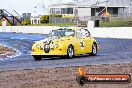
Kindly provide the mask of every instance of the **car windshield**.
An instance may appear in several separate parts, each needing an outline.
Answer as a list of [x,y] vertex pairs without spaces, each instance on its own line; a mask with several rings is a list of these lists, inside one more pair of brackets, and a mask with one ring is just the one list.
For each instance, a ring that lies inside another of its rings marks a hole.
[[56,30],[52,30],[49,34],[49,37],[56,36],[62,36],[60,37],[69,36],[74,36],[75,33],[74,30],[70,29],[60,29]]

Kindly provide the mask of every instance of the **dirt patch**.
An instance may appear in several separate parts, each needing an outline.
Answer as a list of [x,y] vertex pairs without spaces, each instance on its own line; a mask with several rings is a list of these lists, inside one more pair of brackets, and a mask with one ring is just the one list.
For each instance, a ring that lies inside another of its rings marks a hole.
[[[76,77],[79,75],[78,71],[78,67],[69,67],[65,68],[47,68],[43,69],[27,70],[14,71],[0,72],[0,88],[132,88],[132,83],[128,84],[85,84],[84,86],[80,86],[76,81]],[[88,74],[128,74],[132,75],[132,63],[128,63],[130,64],[126,64],[108,65],[90,66],[85,66],[85,68]]]
[[0,58],[3,58],[7,56],[15,55],[16,51],[10,48],[6,47],[0,45]]

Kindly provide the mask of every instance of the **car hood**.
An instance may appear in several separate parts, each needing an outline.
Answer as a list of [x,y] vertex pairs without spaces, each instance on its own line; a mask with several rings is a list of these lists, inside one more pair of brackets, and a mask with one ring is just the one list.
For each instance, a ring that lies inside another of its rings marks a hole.
[[37,41],[37,43],[46,43],[57,42],[67,40],[69,40],[73,37],[60,37],[56,36],[54,37],[50,37],[46,38],[43,40]]

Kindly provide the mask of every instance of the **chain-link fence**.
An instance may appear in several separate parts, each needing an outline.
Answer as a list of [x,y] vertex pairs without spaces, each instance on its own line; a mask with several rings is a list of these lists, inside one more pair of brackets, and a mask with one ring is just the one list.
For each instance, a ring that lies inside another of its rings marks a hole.
[[101,17],[99,16],[86,16],[82,17],[75,17],[77,18],[74,17],[70,18],[56,17],[49,17],[49,23],[73,23],[77,26],[82,27],[86,27],[87,26],[87,22],[90,20],[101,20]]
[[123,25],[128,26],[126,25],[131,25],[132,23],[132,13],[128,14],[128,13],[124,14],[115,14],[108,16],[104,17],[106,16],[90,16],[78,17],[74,18],[76,17],[70,18],[56,17],[50,17],[49,19],[49,23],[73,23],[77,26],[82,27],[87,27],[88,21],[95,21],[95,25],[97,23],[99,26],[100,22],[104,24],[105,26],[106,24],[105,25],[106,21],[108,25],[109,24],[111,23],[113,25],[114,23],[114,26],[119,25],[119,26]]
[[132,20],[132,13],[126,13],[124,14],[114,14],[108,17],[101,17],[101,21],[105,21],[103,22],[107,21],[105,22],[109,21],[108,22],[119,20],[125,21]]
[[122,14],[114,14],[110,15],[113,17],[124,18],[131,18],[132,17],[132,13],[126,13]]
[[49,23],[70,23],[74,22],[73,18],[68,18],[56,17],[49,17]]

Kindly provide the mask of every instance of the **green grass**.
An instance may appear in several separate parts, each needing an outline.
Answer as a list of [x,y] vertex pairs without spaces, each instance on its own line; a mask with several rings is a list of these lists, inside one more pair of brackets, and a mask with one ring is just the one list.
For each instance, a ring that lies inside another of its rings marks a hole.
[[[128,21],[132,21],[132,18],[121,18],[123,19],[120,18],[116,19],[118,18],[113,18],[109,20],[111,21],[109,22],[104,22],[100,21],[99,24],[100,27],[132,27],[132,23],[130,24],[129,25]],[[42,24],[31,24],[26,26],[57,26],[64,27],[71,26],[75,26],[75,24],[73,23],[50,23],[44,24],[40,23]]]
[[102,22],[98,23],[100,24],[100,27],[132,27],[132,22],[131,24],[127,21],[132,21],[132,19],[113,19],[111,20],[109,21],[111,22]]
[[71,26],[75,26],[74,23],[49,23],[45,24],[32,24],[27,26],[58,26],[62,27]]

